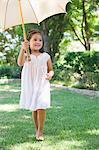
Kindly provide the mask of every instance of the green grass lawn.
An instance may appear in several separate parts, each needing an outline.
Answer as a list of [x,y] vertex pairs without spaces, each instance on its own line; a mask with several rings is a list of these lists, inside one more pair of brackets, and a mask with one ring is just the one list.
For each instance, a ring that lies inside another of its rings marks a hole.
[[41,142],[37,142],[35,139],[34,132],[34,126],[31,117],[31,112],[26,110],[20,110],[19,107],[20,83],[14,83],[12,84],[8,84],[0,85],[0,150],[99,150],[99,98],[84,96],[69,91],[58,89],[51,89],[52,99],[52,104],[51,108],[47,110],[47,116],[46,120],[44,133],[45,135],[45,141]]

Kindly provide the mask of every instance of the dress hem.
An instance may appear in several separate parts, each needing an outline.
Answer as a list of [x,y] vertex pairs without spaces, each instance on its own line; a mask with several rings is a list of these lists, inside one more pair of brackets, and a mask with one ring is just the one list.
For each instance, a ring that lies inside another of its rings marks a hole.
[[26,107],[20,107],[20,109],[24,109],[32,111],[35,111],[39,109],[44,109],[45,110],[51,107],[52,106],[47,106],[49,107],[39,107],[34,109]]

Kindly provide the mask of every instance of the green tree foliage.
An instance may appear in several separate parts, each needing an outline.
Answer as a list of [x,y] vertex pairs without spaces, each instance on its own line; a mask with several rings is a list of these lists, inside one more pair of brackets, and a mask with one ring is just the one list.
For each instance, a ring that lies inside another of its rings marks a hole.
[[86,0],[88,1],[82,0],[72,0],[72,2],[67,8],[68,14],[65,19],[68,23],[68,28],[65,28],[65,31],[67,31],[67,30],[72,33],[74,34],[74,38],[76,35],[76,37],[81,43],[85,48],[85,50],[90,50],[91,48],[90,41],[94,40],[95,39],[93,38],[98,36],[96,32],[99,28],[99,21],[97,11],[99,4],[98,5],[98,0],[93,1],[91,0]]
[[12,66],[16,65],[17,61],[17,58],[20,46],[21,40],[19,39],[21,39],[19,35],[18,36],[18,32],[16,35],[16,29],[18,28],[15,28],[11,29],[5,32],[1,33],[0,34],[0,65],[5,65],[3,64],[7,65],[5,64],[10,65],[14,65]]

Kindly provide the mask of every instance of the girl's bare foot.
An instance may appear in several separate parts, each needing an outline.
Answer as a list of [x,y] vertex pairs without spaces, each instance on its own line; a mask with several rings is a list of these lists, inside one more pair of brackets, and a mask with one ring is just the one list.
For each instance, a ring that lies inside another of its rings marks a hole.
[[36,135],[35,136],[37,140],[38,137],[38,130],[36,130]]
[[41,141],[45,140],[44,139],[43,134],[41,131],[37,131],[36,134],[36,140]]

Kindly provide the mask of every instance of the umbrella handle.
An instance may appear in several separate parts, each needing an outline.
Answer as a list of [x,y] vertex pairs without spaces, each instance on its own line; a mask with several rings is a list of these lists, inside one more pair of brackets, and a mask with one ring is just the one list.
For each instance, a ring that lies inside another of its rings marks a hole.
[[[18,2],[20,13],[21,18],[22,26],[23,31],[24,41],[27,41],[26,30],[25,31],[24,21],[23,17],[21,4],[20,0],[18,0]],[[28,48],[27,53],[27,60],[30,61],[31,60],[29,50]]]

